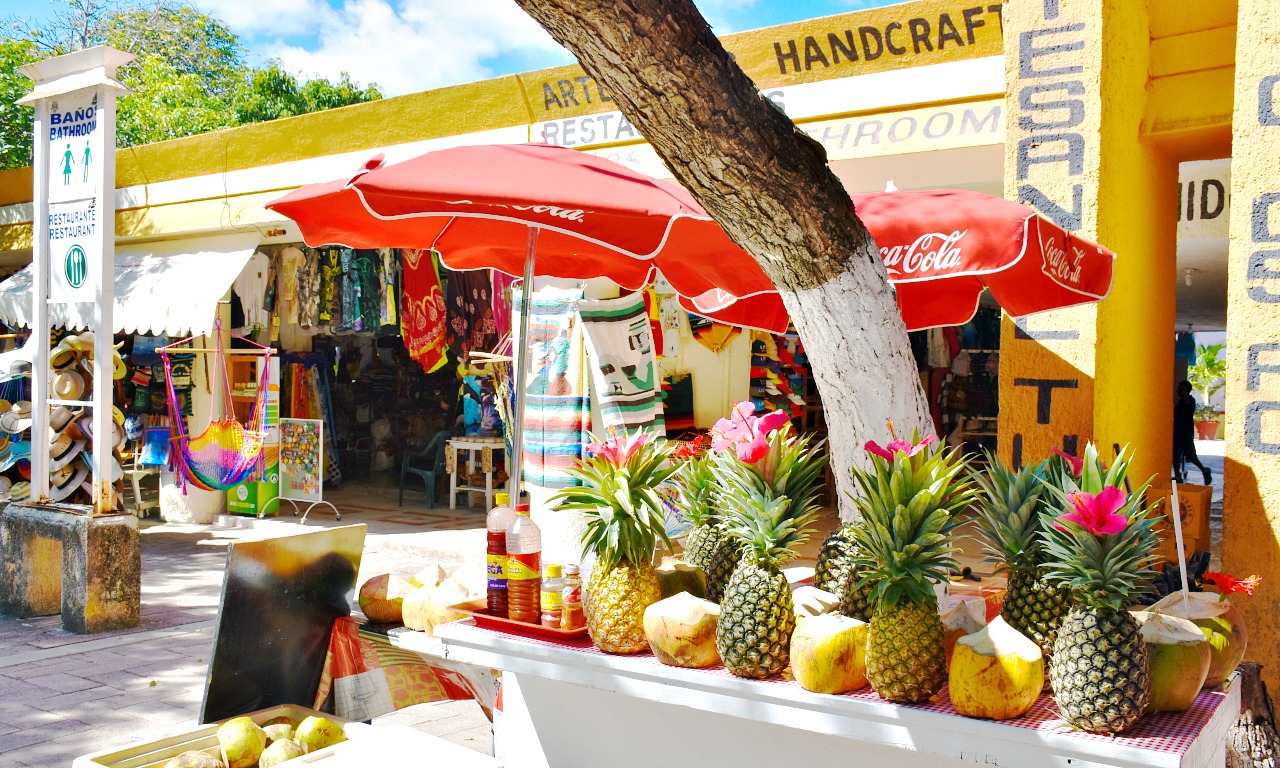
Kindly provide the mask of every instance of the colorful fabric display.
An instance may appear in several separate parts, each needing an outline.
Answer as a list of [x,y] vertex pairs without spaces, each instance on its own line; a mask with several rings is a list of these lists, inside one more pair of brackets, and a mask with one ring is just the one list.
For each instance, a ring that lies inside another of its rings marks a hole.
[[642,428],[664,429],[661,399],[658,393],[658,381],[650,319],[641,292],[612,299],[578,301],[578,309],[590,354],[590,365],[606,433],[611,434],[631,433]]
[[[581,290],[546,289],[535,294],[532,300],[528,342],[513,337],[513,348],[527,350],[526,398],[523,440],[523,477],[526,482],[546,488],[565,488],[579,484],[567,472],[583,454],[583,448],[589,441],[590,406],[586,375],[587,361],[581,323],[575,304],[582,296]],[[513,320],[513,333],[519,335],[519,289],[514,292],[513,305],[517,315]]]
[[400,318],[401,334],[410,357],[418,362],[426,373],[433,372],[445,364],[447,357],[446,310],[444,297],[433,252],[419,249],[404,249],[402,253],[402,294]]
[[322,248],[317,253],[319,289],[317,319],[319,324],[329,325],[341,323],[338,313],[339,288],[341,281],[341,264],[342,248]]
[[496,346],[498,340],[491,299],[491,288],[487,270],[454,272],[447,282],[447,303],[449,331],[449,342],[458,358],[464,360],[471,351],[492,351]]

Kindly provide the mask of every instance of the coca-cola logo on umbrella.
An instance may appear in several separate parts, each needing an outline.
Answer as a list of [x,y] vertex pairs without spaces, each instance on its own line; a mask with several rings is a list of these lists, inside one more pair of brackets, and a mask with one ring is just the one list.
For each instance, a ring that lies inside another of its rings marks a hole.
[[957,230],[947,234],[936,232],[922,234],[908,245],[894,245],[880,248],[881,256],[891,279],[896,280],[936,276],[960,266],[962,257],[961,241],[968,233],[968,229],[961,231]]

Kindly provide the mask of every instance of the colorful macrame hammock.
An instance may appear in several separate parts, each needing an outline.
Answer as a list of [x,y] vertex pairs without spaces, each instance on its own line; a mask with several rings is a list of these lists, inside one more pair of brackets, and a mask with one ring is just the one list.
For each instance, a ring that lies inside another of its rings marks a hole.
[[192,342],[194,336],[173,343],[159,349],[165,368],[167,392],[167,406],[174,434],[174,449],[170,451],[169,468],[177,475],[179,487],[185,491],[186,482],[204,490],[223,491],[247,480],[262,469],[267,432],[265,423],[271,349],[245,339],[249,343],[265,351],[260,369],[257,394],[249,424],[243,425],[235,419],[220,320],[213,334],[216,340],[215,359],[216,372],[221,374],[222,403],[212,402],[208,427],[199,435],[191,436],[188,432],[174,386],[169,351],[175,347]]

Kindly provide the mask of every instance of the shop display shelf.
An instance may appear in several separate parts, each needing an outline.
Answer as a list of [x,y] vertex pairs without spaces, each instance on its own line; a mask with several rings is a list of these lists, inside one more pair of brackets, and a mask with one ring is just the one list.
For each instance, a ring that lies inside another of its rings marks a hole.
[[[577,698],[559,703],[570,711],[588,713],[615,707],[615,720],[631,709],[636,716],[684,733],[681,754],[690,759],[702,749],[709,755],[739,747],[765,761],[765,753],[793,740],[795,744],[812,743],[819,765],[846,763],[852,755],[892,760],[894,765],[950,765],[977,764],[1041,768],[1045,766],[1158,766],[1166,768],[1206,768],[1225,764],[1225,736],[1240,711],[1240,694],[1232,680],[1221,690],[1203,691],[1187,712],[1146,715],[1130,732],[1114,737],[1077,732],[1059,718],[1054,701],[1046,694],[1021,718],[1000,722],[963,717],[953,712],[945,691],[925,705],[899,705],[884,701],[869,689],[842,695],[817,694],[783,678],[762,681],[737,678],[723,668],[685,669],[662,665],[652,655],[616,656],[597,651],[588,640],[557,641],[520,637],[481,628],[468,619],[435,628],[446,658],[503,669],[508,720],[513,711],[507,683],[513,679],[522,691],[528,719],[550,764],[557,765],[556,740],[537,704],[551,696]],[[619,764],[640,765],[654,756],[638,748]],[[628,738],[620,725],[618,732],[595,736],[602,744]],[[610,729],[609,720],[579,725],[582,731]],[[725,746],[725,733],[746,741],[746,747]],[[719,733],[719,742],[698,745],[703,733]],[[520,765],[542,765],[536,758]]]

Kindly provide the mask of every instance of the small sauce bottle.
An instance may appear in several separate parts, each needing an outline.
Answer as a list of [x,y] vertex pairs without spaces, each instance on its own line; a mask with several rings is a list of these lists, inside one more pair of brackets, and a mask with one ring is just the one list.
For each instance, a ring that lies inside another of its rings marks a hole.
[[585,618],[582,600],[582,584],[579,571],[579,566],[575,564],[566,564],[564,568],[564,572],[562,592],[562,604],[560,628],[565,630],[582,628],[585,624]]
[[540,604],[540,622],[542,626],[559,629],[561,625],[561,616],[563,579],[561,577],[562,570],[560,564],[547,564],[546,573],[541,585]]

